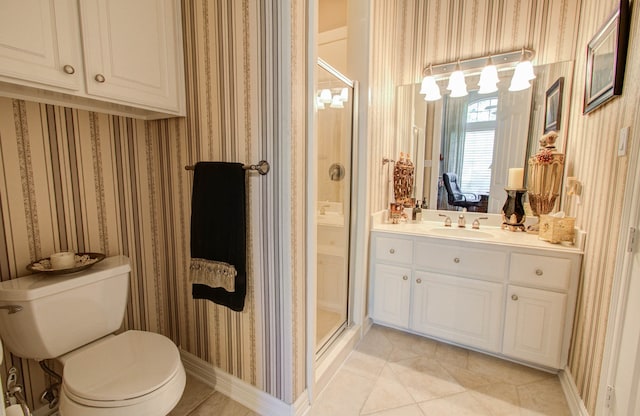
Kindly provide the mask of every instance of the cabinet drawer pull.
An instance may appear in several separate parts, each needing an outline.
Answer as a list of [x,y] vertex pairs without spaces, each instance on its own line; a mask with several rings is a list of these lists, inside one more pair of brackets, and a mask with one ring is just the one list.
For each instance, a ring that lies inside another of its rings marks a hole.
[[403,275],[402,279],[403,277],[403,280],[407,281],[405,280],[408,280],[408,276],[407,275]]
[[517,301],[519,299],[517,295],[516,294],[512,294],[511,299],[515,301]]
[[454,257],[454,263],[460,263],[460,258],[456,257],[455,259]]
[[391,248],[389,251],[390,254],[394,254],[395,253],[395,249]]
[[106,79],[103,74],[98,74],[93,78],[99,83],[104,83]]
[[422,284],[422,280],[423,279],[420,278],[416,279],[416,283],[420,284],[421,282]]
[[67,64],[63,66],[63,70],[65,73],[70,75],[75,73],[75,68],[72,66]]
[[538,276],[542,276],[543,274],[543,270],[541,269],[537,269],[536,268],[535,273]]

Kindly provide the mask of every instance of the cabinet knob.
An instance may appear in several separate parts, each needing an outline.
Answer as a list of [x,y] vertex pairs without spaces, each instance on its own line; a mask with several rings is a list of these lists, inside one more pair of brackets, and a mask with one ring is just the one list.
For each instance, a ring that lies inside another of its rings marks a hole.
[[536,268],[535,273],[538,276],[542,276],[543,274],[543,270],[539,269],[537,269]]
[[422,284],[422,280],[423,279],[420,278],[416,279],[416,283],[420,284],[421,282]]
[[516,294],[512,294],[511,299],[515,301],[517,301],[519,299],[517,295]]
[[403,280],[407,281],[405,280],[408,280],[408,276],[407,275],[403,275],[402,279],[403,277]]
[[461,259],[457,257],[453,259],[454,263],[460,263],[461,260],[459,260]]
[[63,70],[65,73],[70,75],[75,73],[75,68],[71,65],[68,64],[63,66]]
[[389,250],[390,255],[391,254],[394,254],[395,252],[395,248],[394,250],[393,248]]
[[106,79],[103,74],[98,74],[93,78],[99,83],[104,83]]

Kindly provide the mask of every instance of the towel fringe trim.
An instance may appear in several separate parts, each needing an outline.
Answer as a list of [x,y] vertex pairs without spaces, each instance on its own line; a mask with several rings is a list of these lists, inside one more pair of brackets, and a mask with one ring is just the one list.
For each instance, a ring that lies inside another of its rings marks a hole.
[[203,284],[213,287],[220,287],[225,289],[230,292],[235,292],[235,278],[237,275],[237,271],[233,265],[223,262],[198,258],[192,258],[190,265],[190,283]]

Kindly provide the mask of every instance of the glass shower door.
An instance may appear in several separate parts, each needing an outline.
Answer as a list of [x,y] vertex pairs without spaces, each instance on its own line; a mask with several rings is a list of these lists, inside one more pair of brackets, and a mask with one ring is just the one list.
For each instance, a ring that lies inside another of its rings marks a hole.
[[318,78],[318,87],[316,93],[317,123],[316,135],[317,145],[317,203],[316,212],[317,226],[316,350],[319,354],[339,335],[349,322],[349,285],[350,277],[349,268],[352,180],[352,150],[354,94],[354,83],[319,59]]

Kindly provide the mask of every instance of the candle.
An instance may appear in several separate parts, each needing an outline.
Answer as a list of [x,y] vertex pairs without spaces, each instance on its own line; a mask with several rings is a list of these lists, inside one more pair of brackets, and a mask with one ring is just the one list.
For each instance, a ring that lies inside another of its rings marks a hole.
[[51,255],[50,257],[51,269],[65,269],[74,267],[76,263],[75,260],[75,253],[71,252],[59,252]]
[[512,189],[522,189],[523,185],[524,169],[522,168],[510,168],[508,176],[508,183],[507,188]]

